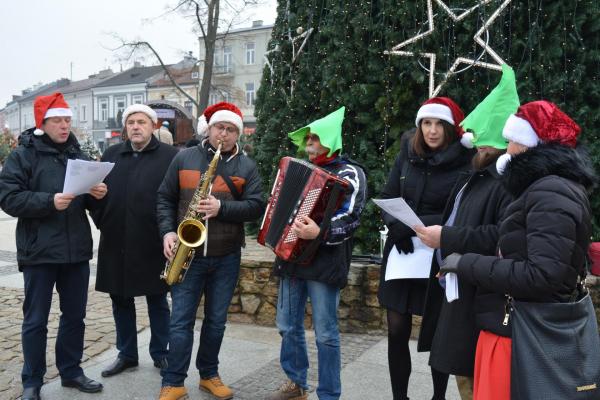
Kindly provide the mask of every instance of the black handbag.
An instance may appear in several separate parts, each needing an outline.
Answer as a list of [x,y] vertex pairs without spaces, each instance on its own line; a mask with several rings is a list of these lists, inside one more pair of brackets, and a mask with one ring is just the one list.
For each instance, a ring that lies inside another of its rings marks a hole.
[[535,303],[510,300],[510,313],[512,329],[511,381],[511,400],[559,400],[600,399],[600,339],[594,306],[589,294],[584,290],[574,302],[564,303]]

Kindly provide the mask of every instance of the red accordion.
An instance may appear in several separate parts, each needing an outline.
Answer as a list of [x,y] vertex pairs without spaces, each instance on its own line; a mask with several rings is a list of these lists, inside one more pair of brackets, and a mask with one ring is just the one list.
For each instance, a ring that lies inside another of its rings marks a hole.
[[258,236],[258,242],[274,251],[277,257],[283,260],[303,264],[310,262],[319,244],[319,238],[312,240],[304,240],[297,237],[291,229],[294,221],[300,216],[308,216],[321,226],[321,232],[326,231],[333,213],[341,206],[345,192],[349,186],[348,182],[306,161],[289,157],[284,157],[280,161],[278,170]]

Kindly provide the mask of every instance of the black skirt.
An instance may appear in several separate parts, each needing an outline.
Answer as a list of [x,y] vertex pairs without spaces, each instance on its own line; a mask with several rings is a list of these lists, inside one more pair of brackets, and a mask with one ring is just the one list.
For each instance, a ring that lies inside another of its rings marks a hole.
[[399,279],[384,281],[385,271],[383,268],[378,293],[379,304],[387,309],[395,311],[402,314],[422,315],[425,301],[428,279]]

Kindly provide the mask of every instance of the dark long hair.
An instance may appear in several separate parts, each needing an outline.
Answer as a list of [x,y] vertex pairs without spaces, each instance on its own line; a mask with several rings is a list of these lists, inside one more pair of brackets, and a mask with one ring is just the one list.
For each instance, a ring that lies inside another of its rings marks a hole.
[[[420,157],[424,157],[427,152],[431,152],[431,150],[425,141],[421,128],[422,120],[421,120],[415,134],[412,145],[414,152]],[[445,149],[452,143],[458,139],[458,135],[456,129],[454,125],[447,122],[448,121],[441,120],[443,126],[444,132],[444,142],[442,146],[436,150],[441,151]]]

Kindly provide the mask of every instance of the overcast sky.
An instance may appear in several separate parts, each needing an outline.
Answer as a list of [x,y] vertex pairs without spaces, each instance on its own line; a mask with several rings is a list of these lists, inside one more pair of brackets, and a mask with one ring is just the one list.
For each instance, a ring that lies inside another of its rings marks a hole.
[[[168,5],[176,4],[176,0],[22,0],[3,2],[0,17],[0,105],[2,110],[13,94],[19,95],[21,91],[40,82],[48,83],[61,78],[71,78],[71,62],[73,80],[84,79],[104,68],[111,67],[115,72],[130,66],[133,62],[120,61],[116,53],[110,50],[119,44],[109,33],[115,33],[126,39],[143,39],[149,41],[157,50],[166,63],[173,63],[181,60],[184,52],[191,51],[197,57],[199,44],[196,36],[192,30],[192,22],[177,14],[163,16]],[[263,19],[265,24],[275,22],[276,0],[263,0],[263,5],[243,13],[245,21],[237,27],[250,26],[252,20]],[[149,57],[143,61],[147,66],[156,62]]]

